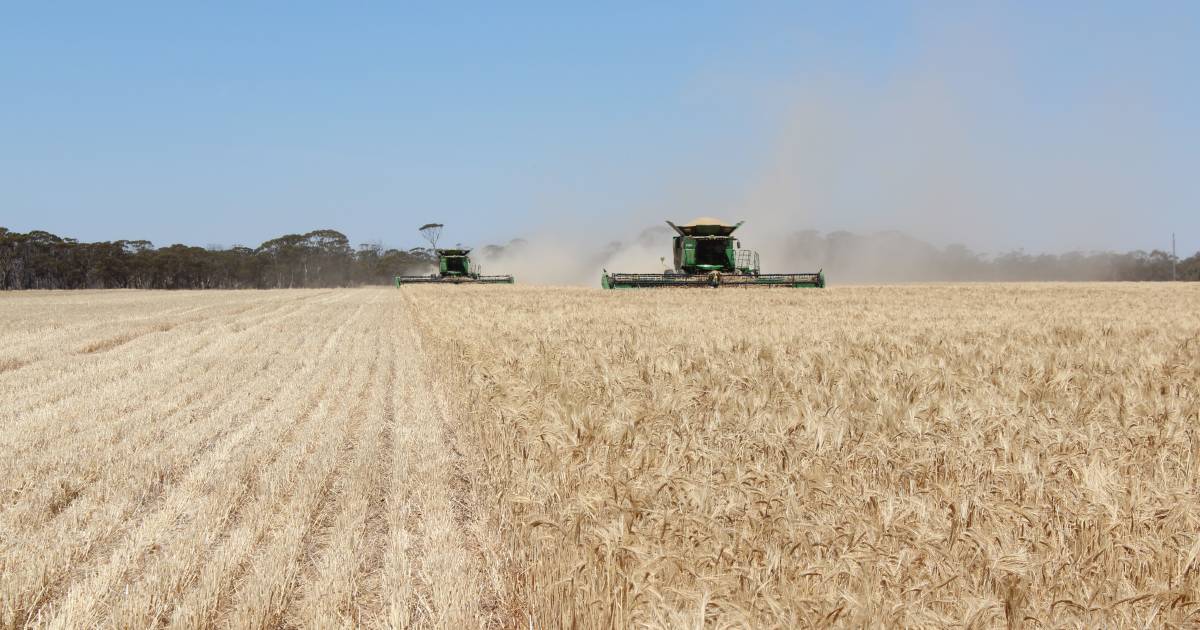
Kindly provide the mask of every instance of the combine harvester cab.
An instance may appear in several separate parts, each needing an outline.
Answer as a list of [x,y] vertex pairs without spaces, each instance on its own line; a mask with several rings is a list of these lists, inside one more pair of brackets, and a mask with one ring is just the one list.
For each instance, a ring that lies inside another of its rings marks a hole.
[[433,246],[438,258],[438,273],[421,276],[395,276],[394,280],[397,287],[407,284],[513,284],[514,278],[510,275],[482,275],[482,270],[472,263],[469,256],[471,249],[437,249],[436,244],[443,224],[427,224],[419,229]]
[[679,287],[703,288],[707,287],[822,288],[826,285],[823,272],[805,273],[764,274],[760,271],[757,251],[740,249],[740,242],[731,235],[743,222],[730,225],[718,219],[702,217],[682,226],[666,221],[677,234],[673,239],[673,269],[660,274],[603,272],[601,286],[606,289],[627,288],[662,288]]

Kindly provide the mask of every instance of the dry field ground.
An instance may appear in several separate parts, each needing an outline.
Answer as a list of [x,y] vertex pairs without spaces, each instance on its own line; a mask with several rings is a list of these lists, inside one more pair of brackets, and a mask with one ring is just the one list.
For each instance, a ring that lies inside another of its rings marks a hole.
[[0,295],[0,627],[727,627],[1197,627],[1200,613],[1200,287],[1180,285],[941,285],[810,290],[610,292],[522,287],[423,287],[261,292],[37,292]]

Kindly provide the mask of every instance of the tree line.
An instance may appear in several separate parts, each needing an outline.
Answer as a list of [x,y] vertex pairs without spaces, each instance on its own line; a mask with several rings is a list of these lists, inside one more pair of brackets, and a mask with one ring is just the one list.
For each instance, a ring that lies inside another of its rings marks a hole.
[[[393,275],[428,272],[436,260],[429,249],[389,250],[378,244],[362,244],[353,249],[344,233],[327,229],[281,236],[255,247],[207,248],[177,244],[157,248],[146,240],[124,240],[87,243],[41,231],[18,233],[0,227],[0,290],[23,289],[141,288],[146,289],[205,289],[339,287],[390,283]],[[940,248],[895,231],[861,235],[845,232],[800,231],[787,238],[788,260],[777,260],[777,268],[823,268],[834,281],[1163,281],[1172,279],[1172,262],[1179,280],[1200,281],[1200,252],[1179,261],[1164,251],[1102,252],[1071,252],[1063,254],[1027,254],[1021,250],[991,256],[974,253],[960,244]],[[512,245],[480,248],[484,256],[512,249]]]
[[88,243],[42,231],[19,233],[0,227],[0,290],[33,289],[133,288],[148,289],[208,289],[336,287],[389,283],[394,275],[428,267],[434,259],[430,251],[422,249],[403,250],[387,249],[378,244],[363,244],[353,249],[345,235],[335,230],[316,230],[303,234],[290,234],[266,241],[257,247],[206,248],[177,244],[157,248],[146,240],[124,240]]
[[1200,281],[1200,251],[1185,259],[1176,259],[1171,253],[1159,250],[1122,252],[1093,251],[1056,254],[1032,254],[1019,250],[990,255],[976,253],[962,245],[936,246],[899,232],[892,231],[861,235],[843,231],[822,234],[815,231],[800,231],[788,237],[786,248],[792,259],[784,263],[799,268],[822,267],[831,279],[846,281],[887,282],[952,281],[1168,281],[1172,279],[1172,262],[1177,280]]

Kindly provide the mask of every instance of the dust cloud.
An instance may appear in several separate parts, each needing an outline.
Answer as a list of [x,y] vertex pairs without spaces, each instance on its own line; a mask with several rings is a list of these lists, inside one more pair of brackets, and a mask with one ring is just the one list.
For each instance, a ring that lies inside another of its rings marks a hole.
[[661,272],[670,264],[670,236],[674,233],[664,225],[648,227],[628,241],[615,240],[599,245],[582,237],[579,231],[570,230],[559,233],[540,231],[528,238],[520,238],[503,245],[489,245],[476,249],[472,254],[473,259],[479,261],[485,273],[511,274],[521,283],[560,285],[599,286],[602,271]]
[[[636,217],[614,207],[612,224],[632,226],[632,232],[596,244],[577,229],[536,229],[512,244],[484,247],[476,252],[490,273],[513,273],[523,283],[597,285],[601,271],[658,272],[670,261],[670,232],[659,220],[685,221],[702,214],[745,223],[737,234],[746,248],[760,251],[764,272],[825,271],[832,283],[997,279],[994,261],[1005,253],[1023,249],[1057,253],[1145,247],[1144,209],[1160,202],[1171,184],[1150,165],[1164,154],[1161,130],[1154,127],[1153,108],[1134,76],[1113,76],[1086,87],[1071,112],[1052,111],[1026,78],[1031,65],[1043,61],[1024,52],[1010,24],[992,10],[975,8],[922,21],[921,49],[879,81],[806,71],[759,103],[748,97],[746,112],[774,112],[763,121],[763,151],[749,178],[728,184],[733,193],[719,196],[723,207],[692,207],[680,214],[681,203],[665,199],[661,217],[649,218],[643,207]],[[709,185],[710,173],[696,173],[697,190]]]

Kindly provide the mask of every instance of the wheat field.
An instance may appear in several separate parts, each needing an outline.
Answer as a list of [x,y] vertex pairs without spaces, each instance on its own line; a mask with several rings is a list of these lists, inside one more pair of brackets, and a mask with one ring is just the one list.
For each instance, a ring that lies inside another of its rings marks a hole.
[[1197,627],[1200,616],[1200,289],[1184,285],[1036,284],[843,287],[820,290],[682,290],[611,292],[587,289],[470,286],[231,292],[35,292],[0,295],[0,627],[949,627],[998,628]]

